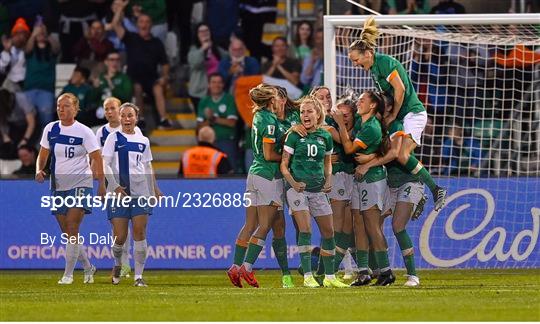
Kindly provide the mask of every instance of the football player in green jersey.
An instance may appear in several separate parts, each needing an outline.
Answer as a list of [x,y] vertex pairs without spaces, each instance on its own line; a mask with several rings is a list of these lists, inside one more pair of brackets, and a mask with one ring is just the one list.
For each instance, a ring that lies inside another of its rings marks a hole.
[[[382,273],[378,276],[376,285],[388,285],[393,283],[395,279],[389,264],[385,238],[380,226],[380,221],[386,187],[386,174],[383,167],[379,166],[371,168],[362,178],[356,180],[352,198],[353,219],[355,231],[355,237],[357,252],[357,261],[360,272],[357,279],[352,285],[359,286],[368,284],[371,280],[367,269],[368,261],[368,247],[371,243],[374,250],[377,263]],[[359,129],[355,129],[355,139],[351,141],[345,127],[343,116],[339,110],[334,113],[334,118],[339,127],[339,131],[344,151],[348,154],[357,153],[361,156],[378,152],[382,141],[382,131],[380,122],[377,118],[377,112],[384,112],[384,100],[379,94],[373,91],[366,91],[360,97],[357,104],[358,111],[362,120]]]
[[265,84],[261,84],[250,90],[250,97],[255,104],[253,111],[254,115],[252,130],[252,138],[254,153],[254,160],[249,172],[246,185],[246,192],[251,202],[250,206],[246,208],[246,221],[237,238],[234,257],[234,263],[227,272],[232,283],[238,287],[242,287],[240,278],[246,280],[250,286],[258,287],[258,283],[254,275],[252,267],[264,246],[266,237],[275,222],[278,207],[282,206],[282,181],[276,181],[275,176],[282,156],[274,150],[278,136],[279,122],[274,112],[283,110],[286,100],[278,96],[276,88]]
[[406,168],[408,172],[418,176],[429,188],[435,200],[435,211],[439,210],[444,206],[447,192],[436,184],[426,168],[411,154],[417,146],[421,144],[421,136],[427,122],[427,114],[423,105],[419,99],[410,78],[402,64],[390,56],[376,52],[378,32],[374,17],[369,17],[366,21],[359,40],[354,41],[349,47],[349,58],[355,66],[359,66],[370,72],[375,85],[383,92],[392,95],[394,102],[393,108],[383,122],[387,127],[395,120],[400,120],[403,124],[404,131],[406,135],[403,140],[397,161]]
[[[282,287],[287,288],[295,287],[288,267],[287,252],[287,246],[285,236],[285,219],[284,214],[286,200],[284,199],[285,195],[284,180],[279,168],[276,174],[276,180],[282,182],[281,186],[283,190],[281,194],[283,198],[283,205],[278,208],[278,214],[272,228],[273,234],[272,247],[279,265],[282,272]],[[279,86],[275,86],[277,90],[277,95],[286,101],[284,108],[276,111],[275,113],[279,123],[277,139],[275,147],[275,151],[281,155],[286,135],[290,130],[298,133],[302,136],[306,136],[307,132],[300,121],[299,103],[290,99],[285,88]],[[298,237],[298,227],[294,218],[292,219]]]
[[[415,219],[419,217],[423,210],[425,201],[424,192],[424,186],[417,176],[411,174],[401,165],[396,161],[405,135],[401,121],[394,120],[387,131],[385,152],[384,156],[376,158],[362,165],[357,168],[357,174],[362,175],[366,173],[371,167],[374,167],[385,164],[387,171],[388,189],[386,193],[383,211],[383,217],[392,215],[392,227],[402,253],[403,258],[407,271],[408,280],[406,281],[405,286],[415,287],[420,284],[416,271],[414,259],[414,250],[411,238],[406,230],[406,226],[410,219]],[[389,114],[392,109],[392,97],[385,95],[385,114]]]
[[317,86],[310,91],[310,95],[315,97],[322,103],[325,110],[325,124],[331,126],[335,127],[336,125],[331,116],[331,111],[333,104],[330,89],[325,86]]
[[315,218],[321,234],[322,241],[320,253],[324,263],[325,270],[324,287],[336,287],[341,288],[349,286],[336,279],[334,272],[335,245],[332,221],[332,211],[326,193],[331,190],[332,182],[332,173],[331,156],[333,149],[333,142],[330,134],[320,127],[323,123],[325,115],[324,108],[321,102],[312,96],[308,96],[303,99],[300,107],[301,121],[308,133],[304,138],[295,132],[290,132],[285,141],[280,168],[283,175],[290,187],[287,191],[287,200],[300,231],[297,243],[304,275],[304,286],[314,288],[319,286],[311,271],[311,216]]
[[[333,221],[336,245],[335,271],[337,271],[341,262],[346,254],[349,248],[354,248],[352,230],[352,217],[350,205],[352,194],[354,179],[354,170],[355,166],[353,156],[345,153],[344,151],[336,124],[335,127],[327,126],[324,128],[333,136],[334,153],[332,156],[332,165],[333,183],[331,192],[328,195],[331,203],[333,214]],[[354,127],[355,103],[355,98],[349,94],[337,99],[336,108],[342,112],[345,125],[348,133],[351,133]]]

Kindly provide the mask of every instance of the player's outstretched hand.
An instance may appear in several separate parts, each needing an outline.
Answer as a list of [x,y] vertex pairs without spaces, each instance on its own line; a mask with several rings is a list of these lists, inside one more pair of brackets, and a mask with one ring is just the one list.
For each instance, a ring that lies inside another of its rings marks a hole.
[[292,185],[294,190],[298,192],[303,192],[305,190],[306,184],[302,182],[296,182]]
[[38,183],[43,183],[45,179],[46,175],[46,174],[43,170],[39,170],[41,171],[36,172],[35,179]]

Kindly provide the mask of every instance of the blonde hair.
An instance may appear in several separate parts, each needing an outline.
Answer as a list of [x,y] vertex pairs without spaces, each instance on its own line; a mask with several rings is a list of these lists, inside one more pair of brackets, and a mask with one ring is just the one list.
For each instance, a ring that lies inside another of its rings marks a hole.
[[128,102],[126,102],[120,106],[119,110],[120,114],[121,112],[124,108],[133,108],[135,112],[137,117],[139,116],[139,112],[140,110],[135,104]]
[[72,93],[63,93],[58,97],[57,102],[64,98],[68,98],[76,109],[76,112],[79,112],[80,110],[79,104],[79,100],[77,96]]
[[109,97],[105,99],[103,103],[103,107],[105,107],[106,106],[108,102],[113,102],[117,104],[119,106],[121,106],[122,103],[121,102],[118,98],[114,97]]
[[353,41],[349,47],[349,51],[357,50],[362,53],[366,51],[374,51],[377,46],[377,39],[379,34],[375,20],[374,16],[370,16],[365,22],[362,31],[360,35],[360,39]]
[[322,125],[323,125],[326,115],[325,109],[322,103],[315,97],[311,95],[309,95],[300,99],[300,109],[304,106],[308,104],[312,104],[313,105],[315,109],[319,114],[319,118],[318,118],[316,127],[318,128]]
[[250,99],[254,102],[252,113],[254,114],[259,111],[265,108],[269,108],[270,101],[275,98],[278,93],[277,89],[273,86],[266,84],[262,83],[254,87],[249,92]]

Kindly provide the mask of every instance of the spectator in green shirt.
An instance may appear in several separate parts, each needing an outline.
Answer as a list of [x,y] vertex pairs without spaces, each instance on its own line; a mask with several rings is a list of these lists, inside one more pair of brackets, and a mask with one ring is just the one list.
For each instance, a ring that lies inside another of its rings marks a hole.
[[227,154],[229,160],[233,163],[237,162],[238,148],[236,134],[236,125],[238,118],[237,110],[234,99],[231,94],[224,92],[225,83],[223,78],[218,72],[210,75],[208,80],[209,86],[209,95],[203,97],[198,106],[197,111],[197,130],[204,126],[211,126],[214,130],[216,134],[216,147]]
[[133,93],[133,84],[130,78],[126,74],[121,72],[122,67],[120,54],[116,51],[111,51],[107,56],[105,60],[106,71],[100,75],[98,79],[93,80],[93,84],[96,91],[96,96],[101,99],[101,102],[110,96],[118,98],[122,103],[132,101]]

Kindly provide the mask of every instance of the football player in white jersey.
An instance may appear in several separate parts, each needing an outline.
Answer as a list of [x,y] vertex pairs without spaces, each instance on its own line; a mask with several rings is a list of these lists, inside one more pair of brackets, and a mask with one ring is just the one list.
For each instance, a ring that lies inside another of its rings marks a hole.
[[127,237],[129,221],[131,219],[134,244],[135,274],[135,286],[143,287],[147,285],[142,278],[147,252],[146,228],[148,216],[152,214],[152,209],[148,204],[148,198],[154,195],[155,181],[151,164],[152,156],[148,138],[135,132],[139,111],[138,107],[131,103],[124,103],[120,108],[120,120],[122,129],[108,136],[103,147],[103,153],[105,172],[108,183],[107,191],[123,197],[130,196],[129,204],[120,204],[118,199],[111,201],[107,210],[109,219],[112,225],[116,241],[112,248],[115,264],[113,270],[112,283],[117,285],[120,281],[123,245]]
[[86,199],[81,199],[74,205],[70,203],[79,197],[87,197],[92,196],[93,179],[89,161],[97,167],[97,171],[94,175],[99,181],[98,195],[103,196],[106,190],[102,166],[103,164],[99,145],[91,129],[75,120],[79,107],[78,97],[70,93],[64,93],[57,99],[57,112],[59,120],[49,123],[44,129],[40,143],[41,147],[37,160],[36,171],[36,180],[40,183],[44,181],[46,174],[44,170],[49,155],[51,155],[50,171],[51,171],[51,196],[64,198],[65,204],[52,212],[56,217],[62,231],[68,235],[69,239],[66,245],[66,260],[64,276],[57,283],[62,284],[73,284],[73,273],[77,260],[82,262],[84,269],[84,283],[93,283],[93,276],[96,270],[94,266],[90,264],[84,248],[79,239],[79,228],[85,214],[91,213],[90,201]]
[[[103,105],[105,113],[105,118],[107,119],[108,123],[99,128],[96,133],[96,137],[101,147],[103,147],[106,139],[110,134],[121,130],[119,108],[122,103],[117,97],[109,97],[104,100]],[[128,228],[127,238],[123,246],[122,262],[121,277],[129,277],[131,270],[130,264],[131,236],[131,232]],[[139,127],[135,127],[135,132],[142,135],[142,133]]]

